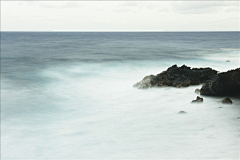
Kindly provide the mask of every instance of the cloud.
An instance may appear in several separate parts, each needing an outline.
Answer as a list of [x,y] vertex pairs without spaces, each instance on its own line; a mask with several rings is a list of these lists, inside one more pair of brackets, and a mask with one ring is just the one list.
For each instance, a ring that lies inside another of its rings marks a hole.
[[229,12],[239,12],[240,11],[240,7],[238,6],[231,6],[227,7],[224,8],[226,8],[224,12],[228,13]]
[[21,6],[37,6],[43,8],[53,8],[60,9],[75,8],[81,7],[83,4],[82,2],[80,6],[80,2],[69,2],[53,1],[48,2],[46,1],[17,1],[16,3]]
[[139,11],[139,9],[140,3],[134,2],[123,2],[121,3],[115,7],[113,9],[114,12],[135,12]]
[[58,8],[59,6],[50,2],[42,2],[38,4],[40,6],[38,7],[49,8]]
[[149,10],[157,10],[159,12],[169,12],[171,8],[169,2],[159,2],[161,3],[157,2],[150,2],[152,3],[148,3],[145,7]]
[[170,4],[169,2],[159,1],[161,2],[152,1],[148,2],[144,1],[140,1],[136,2],[123,2],[119,4],[119,5],[115,7],[113,11],[118,12],[134,12],[153,11],[166,12],[170,11]]
[[137,12],[133,10],[128,8],[119,8],[121,7],[115,9],[112,11],[117,12]]
[[129,2],[124,2],[120,4],[120,6],[129,7],[136,7],[140,5],[141,4],[137,2],[133,2],[127,1]]
[[56,8],[63,9],[72,8],[76,8],[80,7],[79,3],[75,2],[40,2],[39,5],[40,7],[47,8]]
[[80,3],[76,2],[63,2],[57,1],[53,2],[39,1],[41,2],[37,1],[18,1],[20,2],[16,2],[21,6],[38,6],[42,8],[47,8],[54,9],[52,8],[60,9],[75,8],[76,8],[83,6],[78,4]]
[[183,2],[179,1],[181,2],[172,2],[172,11],[177,12],[175,13],[188,14],[192,14],[209,13],[215,13],[222,10],[222,7],[217,7],[213,1],[207,2],[193,1]]
[[[214,5],[217,1],[205,2],[174,1],[167,2],[165,1],[152,1],[148,2],[144,1],[130,2],[116,1],[118,2],[100,1],[82,2],[50,1],[52,2],[41,1],[25,2],[21,1],[7,2],[5,1],[1,3],[2,14],[1,17],[3,30],[42,30],[47,31],[56,29],[61,30],[97,30],[154,30],[179,31],[222,30],[239,30],[239,6],[226,6]],[[80,7],[82,9],[74,9]]]

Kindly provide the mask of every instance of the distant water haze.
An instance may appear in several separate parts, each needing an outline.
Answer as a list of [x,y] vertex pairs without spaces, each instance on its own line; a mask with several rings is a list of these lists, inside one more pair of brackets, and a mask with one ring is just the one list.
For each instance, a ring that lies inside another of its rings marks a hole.
[[[200,104],[191,103],[197,96],[194,90],[202,85],[191,86],[186,88],[160,87],[143,90],[133,88],[133,85],[147,75],[160,73],[175,63],[180,66],[184,64],[193,67],[210,67],[219,71],[225,71],[239,67],[240,46],[239,42],[240,32],[148,32],[142,33],[100,32],[87,33],[81,32],[1,32],[1,159],[8,159],[141,159],[239,159],[240,118],[240,97],[231,97],[233,105],[222,105],[221,100],[226,97],[215,97],[203,96],[204,102]],[[179,114],[179,111],[185,111],[187,114]]]

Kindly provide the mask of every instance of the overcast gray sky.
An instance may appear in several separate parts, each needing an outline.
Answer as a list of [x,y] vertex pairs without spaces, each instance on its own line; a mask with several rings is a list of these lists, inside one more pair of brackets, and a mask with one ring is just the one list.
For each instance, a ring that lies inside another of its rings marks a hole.
[[239,13],[240,11],[239,2],[216,1],[205,2],[195,1],[153,1],[149,2],[143,1],[92,1],[88,2],[84,1],[73,1],[69,2],[63,1],[54,1],[50,2],[38,1],[33,2],[27,1],[11,1],[1,1],[1,30],[4,31],[239,31],[240,21]]

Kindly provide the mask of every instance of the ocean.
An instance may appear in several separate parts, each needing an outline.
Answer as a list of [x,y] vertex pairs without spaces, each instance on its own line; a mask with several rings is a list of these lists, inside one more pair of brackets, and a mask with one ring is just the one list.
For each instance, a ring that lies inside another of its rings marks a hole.
[[[200,104],[191,103],[197,96],[194,90],[202,85],[191,86],[186,88],[177,88],[169,87],[153,88],[144,90],[133,88],[134,84],[146,76],[152,74],[158,74],[174,64],[180,66],[184,64],[193,67],[210,67],[221,72],[240,67],[240,32],[1,32],[1,159],[122,159],[236,159],[240,159],[240,97],[230,97],[233,101],[233,105],[223,105],[220,100],[226,97],[215,97],[203,96],[204,102]],[[179,114],[179,111],[185,111],[187,114]]]

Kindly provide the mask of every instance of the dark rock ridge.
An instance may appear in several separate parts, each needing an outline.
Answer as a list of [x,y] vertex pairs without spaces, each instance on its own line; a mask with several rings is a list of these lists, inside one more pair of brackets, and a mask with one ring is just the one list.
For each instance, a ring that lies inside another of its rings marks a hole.
[[225,104],[232,104],[232,100],[230,98],[226,98],[222,100],[222,103]]
[[228,71],[226,72],[220,73],[215,77],[204,84],[201,89],[200,92],[201,95],[240,95],[240,68],[236,68],[238,69]]
[[193,100],[192,103],[197,102],[203,102],[203,98],[202,98],[198,96],[197,96],[196,100]]
[[203,83],[217,75],[217,71],[210,68],[191,68],[185,65],[183,65],[180,67],[176,66],[178,65],[174,65],[170,67],[165,71],[161,72],[160,74],[154,75],[150,75],[143,78],[143,80],[133,85],[136,87],[140,89],[151,88],[149,87],[160,86],[165,86],[182,87],[186,87],[192,85],[197,85],[201,83]]

